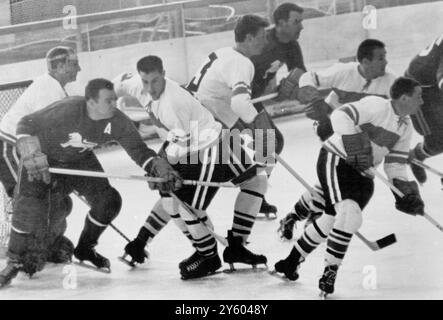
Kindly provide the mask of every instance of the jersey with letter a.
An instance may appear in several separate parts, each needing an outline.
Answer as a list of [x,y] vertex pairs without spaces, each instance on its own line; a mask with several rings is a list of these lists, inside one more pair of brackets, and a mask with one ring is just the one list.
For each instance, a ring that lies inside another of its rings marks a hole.
[[251,102],[251,85],[254,75],[254,67],[250,59],[231,47],[225,47],[212,52],[188,85],[187,89],[194,93],[198,100],[202,103],[204,107],[208,108],[217,120],[219,120],[230,129],[239,118],[250,124],[258,113]]
[[352,103],[346,104],[333,111],[331,118],[332,125],[334,129],[334,133],[325,143],[326,147],[341,157],[346,159],[346,154],[341,137],[344,135],[354,134],[364,132],[368,134],[371,143],[374,160],[374,166],[378,166],[384,159],[384,169],[389,179],[397,178],[408,180],[406,168],[412,134],[412,123],[409,116],[398,116],[394,111],[391,100],[375,96],[371,96]]
[[31,135],[39,137],[42,150],[48,157],[48,162],[61,162],[66,163],[82,161],[93,148],[111,141],[116,141],[123,147],[128,154],[140,167],[144,168],[151,157],[156,156],[155,152],[147,147],[129,118],[117,109],[110,119],[94,120],[89,118],[84,97],[68,97],[49,106],[44,109],[26,116],[18,123],[17,135]]
[[53,103],[66,97],[68,95],[58,81],[49,74],[44,74],[34,80],[32,84],[30,85],[9,110],[2,119],[0,126],[0,135],[4,138],[10,141],[15,141],[17,124],[22,117],[44,108]]
[[326,89],[331,88],[332,90],[324,100],[333,108],[337,108],[345,103],[357,101],[366,96],[371,95],[377,95],[382,97],[389,98],[390,94],[390,88],[396,78],[392,72],[386,71],[384,75],[368,81],[361,75],[358,69],[359,62],[350,62],[346,63],[337,63],[330,67],[324,70],[307,72],[302,75],[299,82],[299,87],[312,86],[319,89]]
[[441,91],[443,88],[443,34],[417,55],[413,59],[410,63],[406,72],[406,76],[410,77],[418,81],[423,86],[437,86]]

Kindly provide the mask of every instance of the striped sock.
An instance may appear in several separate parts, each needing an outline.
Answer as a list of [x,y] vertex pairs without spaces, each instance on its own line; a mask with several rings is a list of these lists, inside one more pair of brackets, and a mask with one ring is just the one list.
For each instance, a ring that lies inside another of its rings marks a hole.
[[151,240],[163,229],[170,219],[169,214],[158,214],[162,211],[156,211],[152,210],[150,213],[143,226],[138,233],[137,238],[146,243]]
[[243,189],[237,197],[234,209],[234,216],[232,228],[232,232],[235,237],[240,236],[245,240],[247,239],[250,234],[255,221],[255,219],[260,208],[263,197],[263,195],[257,192],[249,190]]
[[352,234],[334,228],[330,233],[327,242],[327,246],[325,258],[328,264],[333,264],[340,265],[343,259],[348,248],[350,242],[352,238]]
[[301,255],[305,257],[311,253],[320,244],[326,240],[328,232],[323,231],[319,226],[317,221],[313,221],[313,223],[308,226],[305,230],[303,234],[297,241],[294,246]]

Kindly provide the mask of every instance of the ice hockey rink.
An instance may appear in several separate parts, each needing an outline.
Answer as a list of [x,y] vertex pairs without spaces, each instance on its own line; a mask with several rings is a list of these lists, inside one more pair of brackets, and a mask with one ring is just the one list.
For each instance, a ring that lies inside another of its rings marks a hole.
[[[300,279],[296,282],[285,281],[266,272],[228,274],[222,273],[196,280],[183,281],[179,277],[178,262],[194,253],[190,243],[171,221],[148,247],[150,258],[148,262],[131,269],[116,258],[122,254],[126,241],[111,228],[107,229],[100,240],[97,250],[111,260],[112,273],[106,274],[72,265],[67,266],[48,264],[46,268],[31,279],[21,273],[11,284],[0,291],[0,300],[7,299],[131,299],[252,300],[286,300],[319,299],[317,283],[323,269],[324,245],[320,246],[300,267]],[[375,195],[364,212],[364,222],[360,232],[373,241],[393,232],[397,238],[397,243],[376,252],[372,251],[356,238],[352,241],[336,281],[336,292],[328,299],[443,299],[443,277],[441,271],[443,263],[443,233],[421,217],[415,217],[396,211],[392,194],[386,186],[376,180]],[[277,165],[270,180],[267,199],[278,206],[278,220],[257,220],[251,235],[249,247],[252,251],[267,255],[269,269],[273,269],[274,263],[288,254],[294,242],[282,241],[277,234],[278,222],[288,211],[305,189],[281,166]],[[286,142],[282,156],[299,174],[312,183],[315,179],[315,166],[319,143],[312,130],[312,124],[309,119],[297,115],[275,120],[276,124],[283,132]],[[122,193],[123,207],[114,224],[132,239],[137,233],[158,197],[144,182],[121,180],[111,180],[112,184]],[[219,192],[209,209],[217,233],[225,235],[232,222],[234,200],[237,193],[236,189],[224,189]],[[100,152],[99,157],[108,173],[144,174],[119,147],[114,147]],[[439,221],[443,222],[440,205],[443,194],[439,178],[429,173],[429,180],[421,189],[427,212]],[[87,209],[78,199],[74,199],[74,209],[69,217],[67,234],[75,243],[78,239]],[[429,160],[428,164],[443,170],[440,157]],[[155,149],[159,147],[159,141],[147,142]],[[219,254],[223,253],[223,247],[219,244]],[[228,268],[228,264],[223,264],[224,269]]]

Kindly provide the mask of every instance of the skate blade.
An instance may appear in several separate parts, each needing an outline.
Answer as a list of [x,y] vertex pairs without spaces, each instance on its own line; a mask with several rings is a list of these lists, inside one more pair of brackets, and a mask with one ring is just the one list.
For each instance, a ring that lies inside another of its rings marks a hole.
[[268,268],[266,264],[265,266],[257,267],[258,266],[253,266],[250,268],[234,268],[224,269],[222,273],[231,274],[238,273],[236,274],[247,273],[258,273],[266,271],[268,271]]
[[99,268],[93,265],[87,264],[89,263],[85,263],[82,261],[74,261],[73,264],[78,266],[81,267],[92,270],[107,274],[111,273],[111,269],[109,268]]
[[268,214],[258,213],[256,217],[256,220],[266,221],[269,220],[275,220],[277,218],[277,214],[272,213]]
[[125,255],[121,256],[119,256],[118,259],[120,261],[128,266],[132,268],[135,268],[136,266],[135,262],[127,260],[125,257]]
[[220,270],[218,270],[199,277],[193,277],[187,278],[189,277],[183,277],[185,276],[181,275],[181,280],[186,281],[191,281],[206,280],[204,279],[218,274],[224,273]]
[[320,291],[320,292],[319,296],[321,300],[326,300],[328,295],[329,295],[328,293],[324,291]]

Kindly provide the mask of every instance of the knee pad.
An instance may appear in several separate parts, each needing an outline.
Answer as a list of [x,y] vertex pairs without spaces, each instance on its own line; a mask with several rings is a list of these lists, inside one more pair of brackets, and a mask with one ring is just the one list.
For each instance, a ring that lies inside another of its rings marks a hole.
[[323,196],[323,192],[320,188],[320,190],[315,189],[316,193],[317,191],[318,197],[314,198],[310,192],[308,191],[304,192],[298,202],[299,203],[304,206],[308,210],[316,213],[324,211],[325,207],[325,204]]
[[335,209],[337,213],[335,222],[334,227],[349,233],[356,233],[361,226],[362,222],[362,214],[361,210],[359,206],[355,201],[348,199],[335,204]]
[[90,213],[92,218],[98,221],[103,224],[108,224],[113,221],[120,211],[122,205],[122,201],[121,197],[119,193],[115,188],[109,187],[97,197],[96,202],[91,204],[91,209]]
[[43,232],[47,229],[48,225],[49,212],[48,211],[47,199],[39,199],[34,197],[30,197],[19,195],[16,201],[14,212],[12,216],[12,227],[20,233],[39,234]]
[[267,176],[264,172],[263,174],[259,174],[254,176],[248,180],[245,181],[240,184],[241,191],[242,190],[244,189],[263,195],[267,192],[268,178]]
[[443,138],[443,134],[442,133],[442,137],[436,135],[432,135],[426,136],[424,138],[423,151],[427,153],[428,155],[433,156],[437,155],[443,152],[443,143],[441,142]]

